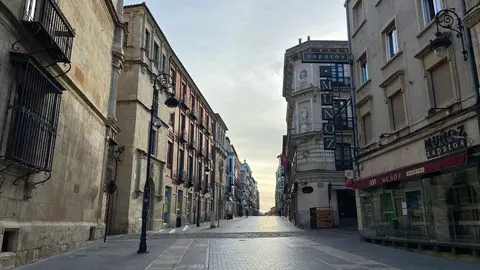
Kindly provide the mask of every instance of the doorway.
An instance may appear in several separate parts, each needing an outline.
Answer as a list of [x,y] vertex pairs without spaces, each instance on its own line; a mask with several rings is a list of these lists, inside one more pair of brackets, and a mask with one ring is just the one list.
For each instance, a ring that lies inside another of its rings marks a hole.
[[357,211],[356,206],[355,191],[351,189],[344,189],[340,190],[336,190],[338,209],[339,223],[339,227],[356,230],[358,229],[357,222]]
[[170,186],[166,186],[165,193],[165,198],[163,211],[163,215],[164,223],[169,223],[170,221],[170,212],[171,206],[170,208],[171,202],[172,189]]

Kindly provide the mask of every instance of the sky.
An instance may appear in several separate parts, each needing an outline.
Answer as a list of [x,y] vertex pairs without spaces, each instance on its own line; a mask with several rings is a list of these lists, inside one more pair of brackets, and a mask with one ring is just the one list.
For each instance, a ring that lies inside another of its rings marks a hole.
[[[214,111],[220,114],[228,127],[227,135],[235,147],[241,161],[245,160],[250,166],[259,188],[261,212],[265,212],[275,205],[275,173],[279,163],[277,158],[282,146],[282,135],[286,134],[286,102],[282,95],[283,71],[283,58],[286,49],[298,44],[298,38],[305,40],[308,35],[313,40],[331,39],[347,40],[344,0],[160,0],[146,0],[147,4],[175,52]],[[144,1],[124,0],[125,4],[136,4]]]

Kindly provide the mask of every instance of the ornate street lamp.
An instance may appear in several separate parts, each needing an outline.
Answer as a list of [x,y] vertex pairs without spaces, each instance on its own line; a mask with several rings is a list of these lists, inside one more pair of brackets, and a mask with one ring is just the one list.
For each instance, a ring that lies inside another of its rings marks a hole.
[[435,34],[436,38],[434,40],[430,40],[429,49],[433,51],[437,57],[443,57],[446,55],[448,47],[452,44],[451,38],[440,31],[440,27],[446,29],[450,30],[456,33],[456,37],[461,40],[463,58],[466,62],[468,58],[468,53],[465,47],[464,36],[464,27],[461,18],[451,9],[443,9],[438,12],[435,16],[435,22],[437,27],[437,31]]
[[[147,168],[146,177],[144,187],[142,210],[142,224],[139,248],[137,252],[138,254],[147,253],[147,235],[146,237],[147,230],[148,216],[151,196],[150,192],[151,164],[151,158],[154,138],[152,135],[154,125],[158,126],[159,119],[157,119],[156,115],[158,111],[158,91],[165,91],[168,97],[164,103],[171,112],[174,112],[179,103],[179,102],[175,97],[175,83],[174,79],[170,74],[162,72],[154,78],[152,101],[152,106],[150,112],[150,120],[148,134]],[[159,89],[157,90],[157,82]],[[171,92],[167,91],[171,88]]]

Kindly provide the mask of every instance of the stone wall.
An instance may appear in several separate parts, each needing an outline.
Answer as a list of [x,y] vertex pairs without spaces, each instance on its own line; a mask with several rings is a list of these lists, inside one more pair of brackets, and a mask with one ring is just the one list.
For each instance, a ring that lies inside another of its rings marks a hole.
[[[107,111],[110,83],[112,58],[111,53],[114,30],[114,23],[103,0],[95,0],[86,5],[72,1],[60,1],[60,8],[76,32],[72,57],[72,68],[69,74],[56,78],[66,89],[62,95],[51,177],[48,181],[34,189],[30,200],[24,197],[24,181],[19,181],[14,185],[15,179],[26,172],[24,168],[12,167],[5,171],[5,180],[0,189],[0,244],[3,237],[8,237],[10,243],[8,252],[0,252],[0,269],[8,269],[67,251],[85,246],[102,237],[104,230],[102,219],[104,210],[103,177],[106,141],[105,136],[106,132],[105,119]],[[0,131],[4,133],[8,123],[4,118],[6,107],[7,92],[12,75],[8,55],[13,42],[19,38],[18,31],[15,26],[21,26],[17,20],[23,0],[0,1],[0,90]],[[45,67],[49,61],[40,53],[34,55]],[[46,178],[42,173],[30,177],[30,181],[38,182]],[[63,65],[50,67],[53,74],[58,74]],[[27,52],[22,46],[25,41],[20,41],[20,52]],[[5,162],[0,162],[1,169],[6,167]],[[4,138],[2,152],[6,144]],[[8,5],[5,10],[4,4]]]

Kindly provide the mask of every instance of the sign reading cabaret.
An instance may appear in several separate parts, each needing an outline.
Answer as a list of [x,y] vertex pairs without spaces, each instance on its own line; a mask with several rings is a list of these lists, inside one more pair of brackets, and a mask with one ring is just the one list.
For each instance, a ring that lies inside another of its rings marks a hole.
[[349,54],[346,52],[303,52],[302,57],[302,62],[305,63],[343,63],[348,64],[349,62]]
[[439,157],[453,153],[458,151],[467,149],[467,144],[466,140],[467,136],[463,125],[459,125],[458,127],[446,130],[438,134],[424,140],[425,150],[427,159],[431,159]]

